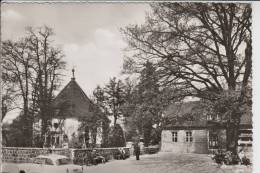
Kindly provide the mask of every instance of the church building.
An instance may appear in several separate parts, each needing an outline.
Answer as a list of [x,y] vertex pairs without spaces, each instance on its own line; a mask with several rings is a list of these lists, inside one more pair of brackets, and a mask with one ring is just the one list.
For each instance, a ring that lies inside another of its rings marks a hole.
[[[76,81],[74,74],[74,69],[72,69],[73,75],[70,81],[60,92],[54,99],[52,104],[54,108],[54,114],[50,122],[51,124],[46,134],[44,134],[45,137],[43,146],[46,147],[65,148],[72,147],[82,148],[91,147],[100,147],[104,141],[105,137],[104,129],[109,123],[109,119],[101,111],[88,97]],[[74,142],[74,146],[70,146],[73,144]]]

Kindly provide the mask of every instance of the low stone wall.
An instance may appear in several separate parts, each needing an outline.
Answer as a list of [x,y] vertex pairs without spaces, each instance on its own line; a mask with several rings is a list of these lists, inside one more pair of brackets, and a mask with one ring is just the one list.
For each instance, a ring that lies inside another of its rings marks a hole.
[[[73,149],[73,162],[76,164],[90,164],[91,158],[92,156],[91,152],[94,150],[92,149]],[[115,158],[118,153],[118,148],[95,148],[93,149],[97,151],[95,152],[103,156],[107,161]],[[123,147],[125,148],[121,148],[125,151],[125,155],[128,157],[129,157],[131,153],[130,152],[130,148],[129,148]]]
[[70,149],[57,149],[39,148],[32,148],[14,147],[3,147],[2,150],[2,160],[5,162],[25,163],[31,162],[31,158],[35,157],[39,155],[43,155],[51,153],[63,155],[69,157],[71,157],[71,153]]
[[143,153],[146,154],[154,154],[159,152],[160,150],[159,146],[154,146],[156,147],[144,147],[144,149]]
[[[68,149],[58,148],[54,149],[44,148],[32,148],[12,147],[3,147],[2,150],[2,160],[3,162],[22,163],[29,163],[33,160],[30,159],[33,158],[39,155],[43,155],[51,153],[63,155],[68,157],[72,159],[75,164],[81,164],[89,162],[91,155],[91,153],[94,149],[99,154],[106,158],[106,160],[110,160],[114,158],[115,154],[118,152],[118,148],[95,148],[89,149],[91,148],[85,149]],[[127,156],[130,156],[130,149],[125,147],[126,148],[123,148]]]

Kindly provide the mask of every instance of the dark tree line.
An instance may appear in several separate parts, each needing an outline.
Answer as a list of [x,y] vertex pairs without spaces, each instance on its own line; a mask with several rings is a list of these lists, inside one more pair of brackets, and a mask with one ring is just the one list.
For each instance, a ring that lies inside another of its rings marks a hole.
[[119,119],[123,116],[122,111],[122,106],[125,102],[125,86],[123,82],[119,79],[112,77],[104,87],[98,86],[96,88],[93,93],[93,99],[94,101],[98,106],[104,115],[107,115],[113,118],[113,126],[109,128],[110,127],[106,127],[104,130],[105,134],[104,134],[106,146],[115,147],[120,147],[125,146],[125,137],[122,128],[118,123],[118,119]]
[[[174,99],[170,100],[169,98],[175,93],[175,89],[173,87],[161,88],[159,84],[159,80],[156,69],[153,64],[148,61],[144,63],[144,67],[140,71],[140,75],[135,79],[127,78],[123,81],[113,78],[103,87],[98,86],[94,92],[94,97],[99,100],[107,115],[111,115],[114,121],[110,133],[110,141],[112,146],[119,146],[116,142],[125,143],[121,140],[130,141],[143,137],[145,145],[154,144],[158,144],[160,140],[160,136],[163,122],[162,114],[169,102],[175,101]],[[124,128],[125,134],[120,128]],[[118,122],[119,118],[121,122]]]
[[132,89],[128,97],[124,106],[124,113],[127,115],[126,122],[130,132],[129,140],[137,135],[143,137],[145,146],[152,144],[157,144],[160,142],[161,132],[163,124],[163,113],[168,105],[177,100],[173,99],[169,99],[178,91],[173,87],[168,87],[162,88],[159,84],[159,76],[155,66],[151,62],[147,61],[143,64],[144,67],[140,70],[140,74],[137,81],[135,85],[132,85]]

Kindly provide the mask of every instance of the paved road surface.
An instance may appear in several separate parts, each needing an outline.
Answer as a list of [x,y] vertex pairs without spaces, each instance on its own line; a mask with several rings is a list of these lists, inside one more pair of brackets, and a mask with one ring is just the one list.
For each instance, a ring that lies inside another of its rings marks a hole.
[[244,166],[234,167],[229,166],[227,167],[221,167],[215,164],[207,155],[195,154],[184,154],[162,153],[157,153],[159,154],[147,155],[141,156],[141,160],[137,161],[133,156],[129,159],[125,160],[112,161],[102,165],[88,167],[86,172],[89,173],[251,173],[251,169]]
[[[126,160],[114,160],[107,163],[94,166],[84,167],[84,173],[250,173],[252,172],[250,167],[240,166],[229,166],[227,167],[223,166],[221,167],[215,164],[207,155],[195,154],[184,154],[162,153],[147,155],[141,155],[139,162],[133,157]],[[9,165],[9,169],[11,168]]]

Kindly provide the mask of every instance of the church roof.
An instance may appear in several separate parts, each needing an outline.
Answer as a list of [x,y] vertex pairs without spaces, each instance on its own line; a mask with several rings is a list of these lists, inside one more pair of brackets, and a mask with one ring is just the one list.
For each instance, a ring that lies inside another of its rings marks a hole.
[[89,118],[93,116],[94,114],[95,105],[92,102],[87,96],[76,81],[74,77],[74,75],[70,82],[66,85],[56,97],[53,102],[53,105],[56,110],[55,113],[55,117],[80,118]]

